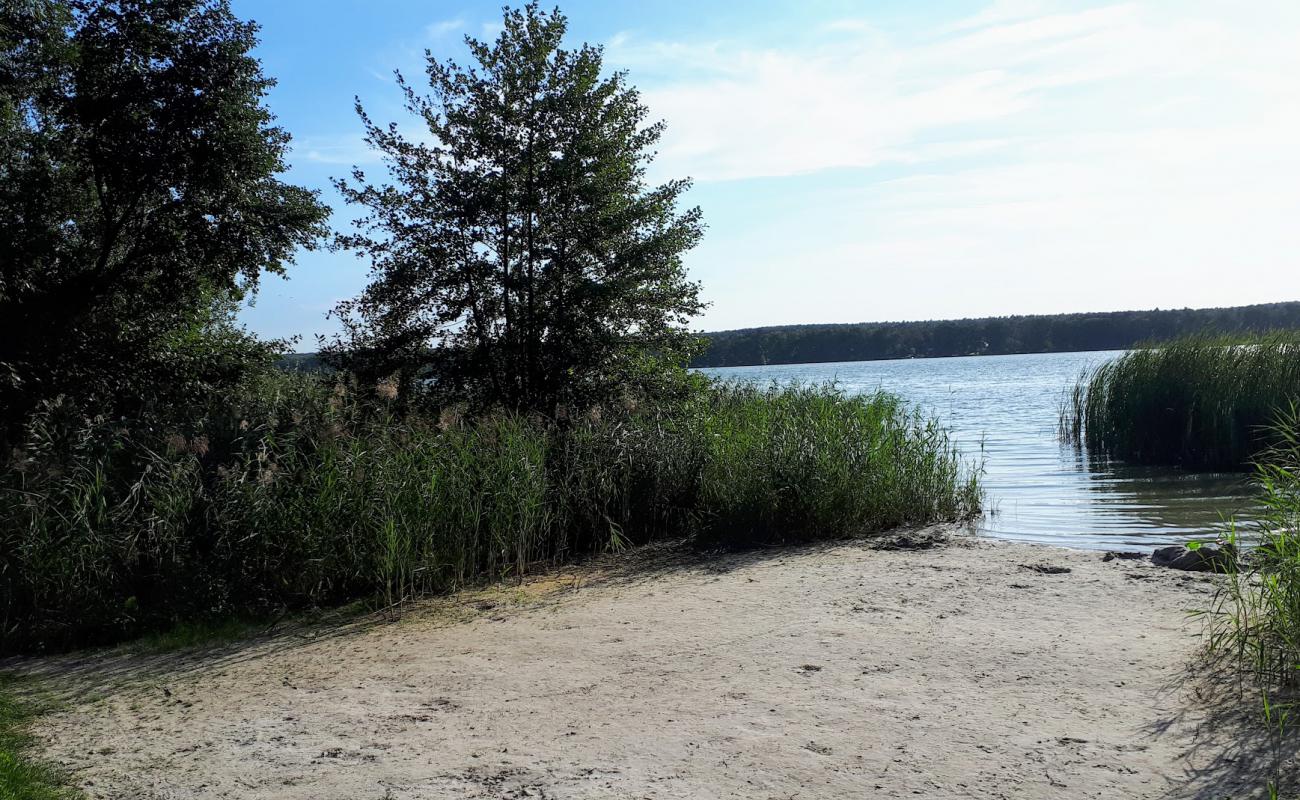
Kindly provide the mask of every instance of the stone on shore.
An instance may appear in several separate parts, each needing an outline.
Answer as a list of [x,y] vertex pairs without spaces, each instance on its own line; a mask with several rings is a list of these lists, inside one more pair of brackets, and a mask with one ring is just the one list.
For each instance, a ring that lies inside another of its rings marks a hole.
[[1203,544],[1195,548],[1179,545],[1158,548],[1152,554],[1151,559],[1154,565],[1189,571],[1224,571],[1234,565],[1236,557],[1235,551],[1230,545],[1220,546]]

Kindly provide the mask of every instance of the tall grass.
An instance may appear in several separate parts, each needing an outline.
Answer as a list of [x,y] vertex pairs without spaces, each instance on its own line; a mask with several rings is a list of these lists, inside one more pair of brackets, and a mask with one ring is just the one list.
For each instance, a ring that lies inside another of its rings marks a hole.
[[62,647],[108,641],[176,624],[370,597],[393,609],[418,594],[450,590],[470,582],[520,575],[539,562],[552,562],[669,537],[694,537],[703,544],[733,546],[863,534],[900,524],[962,519],[977,513],[981,497],[977,473],[962,462],[943,430],[888,396],[850,397],[825,387],[713,387],[675,404],[639,407],[632,400],[558,421],[501,412],[467,417],[453,409],[395,418],[381,399],[366,400],[311,375],[271,375],[179,431],[79,418],[58,407],[47,409],[0,479],[0,651]]
[[1082,376],[1067,399],[1061,414],[1061,435],[1097,454],[1136,462],[1178,465],[1196,469],[1249,469],[1250,462],[1273,443],[1269,425],[1279,410],[1300,399],[1300,332],[1234,336],[1193,336],[1144,346],[1109,361]]
[[967,469],[942,428],[888,395],[852,399],[824,386],[790,386],[776,391],[741,385],[710,393],[696,412],[705,456],[700,478],[700,538],[729,544],[825,538],[875,531],[904,524],[964,518],[978,510],[981,495],[976,472]]
[[1300,714],[1300,488],[1300,407],[1293,404],[1280,414],[1271,429],[1273,443],[1259,456],[1254,477],[1262,491],[1262,508],[1245,530],[1233,525],[1226,535],[1231,545],[1252,544],[1248,557],[1230,568],[1215,594],[1212,604],[1202,612],[1207,621],[1207,642],[1210,652],[1229,655],[1251,692],[1260,698],[1263,719],[1276,744],[1274,774],[1269,794],[1276,798],[1285,767],[1282,747]]
[[1254,477],[1261,489],[1261,507],[1243,528],[1234,523],[1227,536],[1233,544],[1248,542],[1254,546],[1238,568],[1229,572],[1217,595],[1210,615],[1210,644],[1213,650],[1230,653],[1247,674],[1264,686],[1300,689],[1300,410],[1294,405],[1283,412],[1274,428],[1277,442],[1260,456]]

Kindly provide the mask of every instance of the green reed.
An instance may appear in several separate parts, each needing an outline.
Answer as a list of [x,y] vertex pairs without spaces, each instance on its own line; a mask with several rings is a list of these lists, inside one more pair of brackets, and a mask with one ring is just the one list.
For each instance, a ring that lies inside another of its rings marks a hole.
[[47,410],[0,480],[0,651],[41,649],[104,642],[185,623],[244,617],[368,597],[395,613],[412,597],[525,573],[536,563],[561,561],[660,539],[692,537],[701,544],[735,546],[866,534],[902,524],[965,519],[979,512],[979,471],[964,462],[942,429],[889,396],[849,397],[829,387],[712,387],[670,404],[620,403],[550,419],[505,412],[467,415],[455,408],[396,416],[382,399],[331,385],[317,375],[268,375],[180,429],[164,431]]
[[1137,462],[1178,465],[1196,469],[1248,469],[1253,458],[1271,445],[1270,423],[1279,410],[1300,399],[1300,333],[1290,332],[1244,336],[1194,336],[1140,347],[1083,374],[1067,397],[1061,412],[1061,436],[1099,455]]
[[980,493],[977,472],[964,463],[944,430],[889,395],[849,397],[823,386],[795,386],[766,390],[752,386],[732,386],[707,395],[696,410],[704,451],[699,502],[702,539],[731,545],[854,536],[906,524],[967,518],[979,509]]
[[1226,543],[1241,550],[1247,545],[1246,555],[1228,570],[1208,607],[1198,613],[1206,619],[1206,641],[1209,652],[1228,656],[1242,678],[1242,689],[1260,698],[1262,718],[1275,748],[1273,781],[1269,784],[1270,796],[1276,797],[1286,767],[1284,747],[1300,711],[1300,594],[1300,406],[1292,404],[1279,414],[1270,429],[1270,445],[1258,456],[1254,478],[1261,491],[1261,506],[1250,523],[1230,525],[1225,535]]
[[1214,651],[1231,653],[1244,670],[1262,685],[1282,687],[1300,687],[1300,412],[1294,404],[1281,414],[1273,429],[1277,441],[1260,456],[1254,477],[1261,490],[1261,506],[1250,523],[1231,525],[1226,538],[1234,545],[1251,544],[1248,554],[1221,585],[1211,612],[1209,644]]

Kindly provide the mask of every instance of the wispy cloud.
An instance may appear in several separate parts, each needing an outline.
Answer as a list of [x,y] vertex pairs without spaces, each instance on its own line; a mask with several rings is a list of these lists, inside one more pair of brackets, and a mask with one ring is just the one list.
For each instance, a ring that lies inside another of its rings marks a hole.
[[425,27],[425,33],[426,37],[431,40],[437,40],[456,33],[465,31],[467,28],[466,20],[462,16],[457,18],[434,22]]
[[1050,1],[1045,0],[996,0],[973,14],[940,26],[939,32],[953,32],[981,28],[988,26],[1015,22],[1047,15],[1053,12]]
[[358,166],[378,163],[381,159],[380,154],[367,145],[361,133],[332,136],[305,137],[294,141],[294,156],[316,163],[329,165]]
[[1300,244],[1300,79],[1300,4],[1279,0],[1243,6],[1214,0],[1064,6],[1051,0],[1004,0],[963,19],[898,32],[864,17],[790,30],[779,45],[738,40],[655,41],[633,35],[608,45],[610,66],[629,68],[654,116],[669,123],[653,177],[692,175],[712,228],[690,263],[715,304],[703,324],[710,329],[786,322],[910,318],[1269,301],[1290,290]]
[[[1081,4],[1072,0],[998,0],[962,19],[910,16],[905,30],[872,16],[792,22],[777,41],[737,23],[725,39],[665,38],[613,27],[605,38],[607,67],[629,70],[653,116],[669,123],[651,178],[693,176],[711,230],[687,261],[715,304],[701,324],[714,329],[760,324],[892,319],[1268,301],[1292,289],[1300,244],[1300,50],[1300,4],[1290,0],[1151,0]],[[425,46],[442,56],[455,51],[452,23],[491,39],[499,23],[439,22],[381,58],[377,76],[390,84],[389,66],[417,75]],[[358,135],[295,139],[296,157],[326,165],[371,167],[378,159]],[[364,98],[377,119],[405,121],[403,133],[418,137],[423,132],[401,113],[399,97],[376,89]]]
[[[1185,107],[1166,107],[1195,127],[1215,124],[1215,98],[1264,91],[1276,94],[1266,105],[1300,99],[1300,53],[1279,39],[1261,49],[1256,31],[1236,30],[1231,14],[1156,15],[1148,6],[1120,4],[1045,14],[1042,2],[1002,2],[968,19],[912,37],[892,37],[867,19],[840,19],[811,46],[757,48],[734,42],[654,42],[621,35],[608,43],[610,63],[661,76],[643,87],[652,112],[670,123],[661,151],[664,168],[710,180],[803,174],[833,168],[868,167],[896,160],[916,162],[939,141],[959,142],[971,138],[1005,139],[1027,134],[1043,141],[1070,130],[1131,126],[1141,109],[1163,103],[1177,91]],[[1107,93],[1114,107],[1110,118],[1073,118],[1092,105],[1088,93]],[[663,76],[664,64],[676,65],[672,73]]]

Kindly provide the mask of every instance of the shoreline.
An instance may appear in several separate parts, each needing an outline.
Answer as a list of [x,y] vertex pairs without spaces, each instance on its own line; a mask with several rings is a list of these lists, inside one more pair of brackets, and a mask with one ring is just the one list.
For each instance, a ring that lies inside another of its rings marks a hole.
[[418,603],[397,622],[297,628],[209,650],[146,656],[124,652],[30,660],[12,666],[62,688],[66,706],[35,725],[46,756],[68,768],[90,797],[190,798],[431,797],[898,797],[1190,797],[1252,794],[1260,776],[1236,711],[1206,702],[1204,680],[1188,670],[1200,642],[1184,611],[1208,600],[1212,579],[1129,560],[1101,561],[1103,553],[959,535],[936,547],[951,529],[925,528],[891,544],[877,539],[703,555],[665,544],[559,569],[524,582]]

